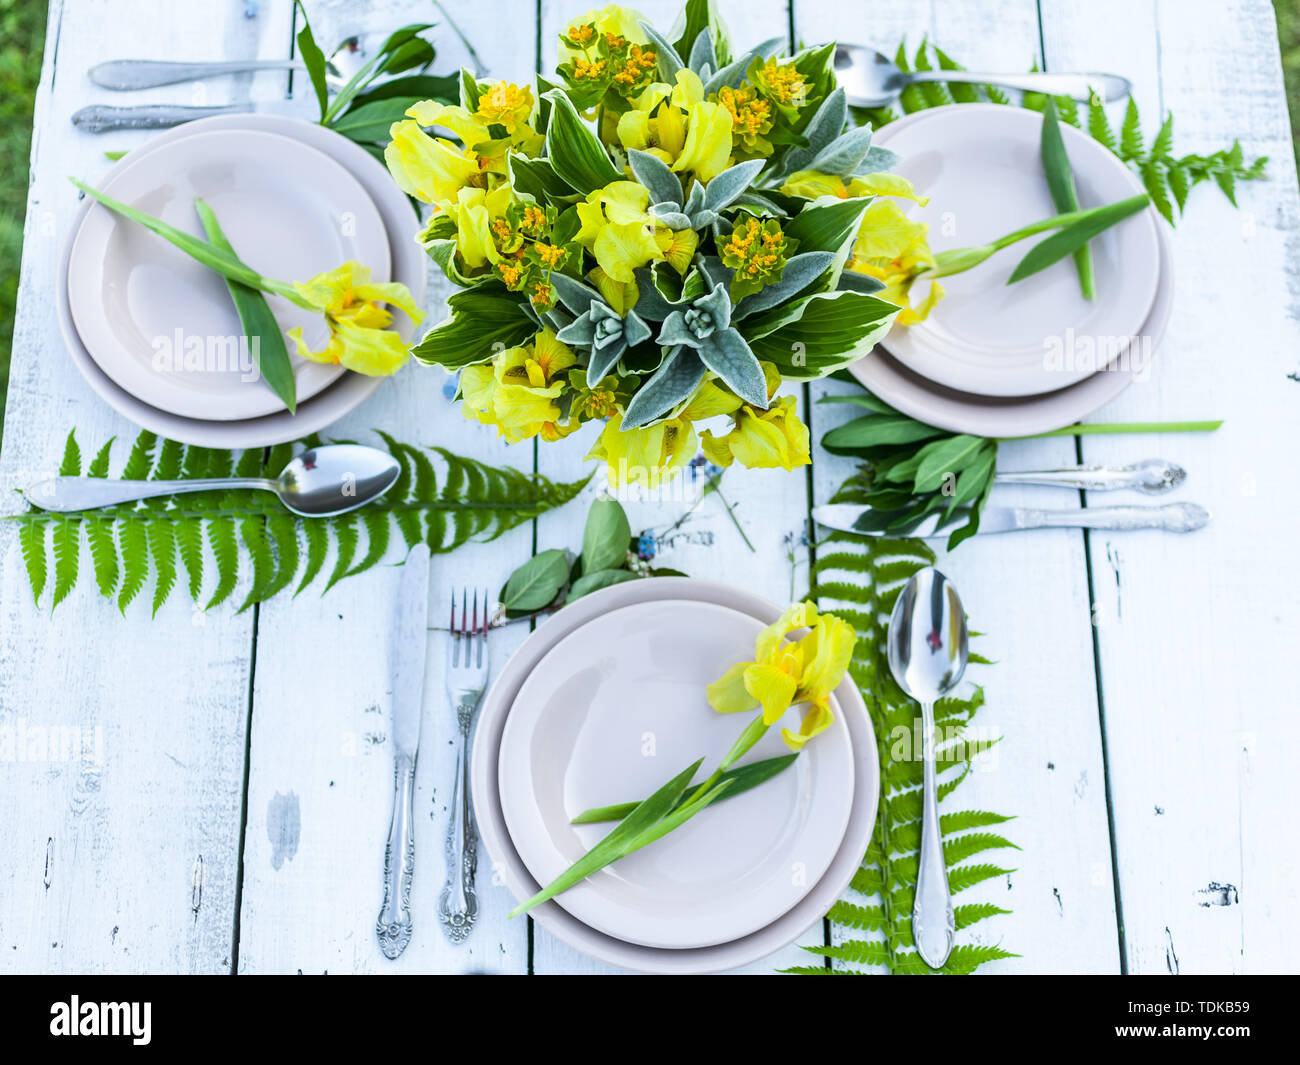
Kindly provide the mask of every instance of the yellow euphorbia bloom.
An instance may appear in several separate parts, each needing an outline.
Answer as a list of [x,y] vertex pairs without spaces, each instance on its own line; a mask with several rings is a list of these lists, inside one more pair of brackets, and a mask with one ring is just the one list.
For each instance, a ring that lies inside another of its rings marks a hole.
[[743,403],[736,412],[733,429],[723,437],[715,437],[708,429],[702,434],[701,447],[707,457],[718,466],[727,467],[735,461],[748,468],[782,468],[788,471],[810,462],[809,431],[796,414],[796,399],[792,396],[785,396],[774,402],[764,411]]
[[695,454],[697,447],[696,433],[691,423],[683,418],[670,419],[651,426],[622,431],[622,415],[613,415],[586,458],[604,460],[607,464],[607,477],[611,487],[620,487],[626,484],[641,483],[652,489],[673,479]]
[[639,23],[646,20],[645,16],[633,9],[611,4],[603,8],[589,11],[570,21],[559,43],[559,63],[565,63],[586,56],[587,50],[594,43],[594,35],[588,28],[594,29],[595,33],[615,35],[635,44],[645,44],[649,42]]
[[324,349],[312,352],[304,340],[301,326],[290,329],[287,335],[295,341],[297,354],[316,362],[339,364],[352,371],[371,376],[388,376],[402,367],[409,354],[407,344],[398,333],[388,328],[393,314],[380,304],[389,304],[402,310],[418,325],[424,317],[406,286],[396,282],[379,283],[370,281],[370,268],[350,260],[334,270],[320,274],[305,282],[294,282],[294,288],[301,297],[324,314],[330,330],[330,340]]
[[512,444],[541,434],[544,440],[560,439],[574,428],[558,424],[562,411],[555,401],[566,388],[566,371],[578,362],[572,351],[549,330],[543,330],[536,337],[531,347],[514,347],[499,353],[491,363],[471,366],[462,371],[460,384],[464,417],[497,427],[499,434]]
[[[782,729],[783,740],[794,750],[799,751],[809,739],[828,728],[833,718],[829,706],[830,694],[842,679],[851,661],[857,636],[851,626],[834,615],[819,615],[811,601],[790,606],[777,621],[763,630],[757,638],[755,661],[735,664],[720,679],[707,687],[708,703],[720,713],[744,712],[761,705],[765,726],[775,724],[792,705],[808,704],[799,732]],[[794,643],[784,639],[792,630],[807,627],[812,631]]]
[[664,255],[656,238],[657,224],[648,212],[649,194],[645,187],[633,181],[618,181],[588,195],[586,202],[576,205],[581,226],[575,239],[592,252],[604,273],[615,282],[629,284],[635,281],[634,270],[652,260],[662,259]]
[[533,111],[534,103],[531,87],[520,86],[504,81],[491,83],[481,94],[473,117],[485,124],[498,124],[504,127],[508,133],[514,133],[527,122]]

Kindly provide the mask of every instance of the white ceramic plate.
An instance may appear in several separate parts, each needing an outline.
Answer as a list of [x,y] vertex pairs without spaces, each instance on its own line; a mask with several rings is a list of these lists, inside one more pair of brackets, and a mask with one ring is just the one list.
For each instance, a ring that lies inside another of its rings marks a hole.
[[[116,382],[149,404],[182,416],[225,421],[257,417],[285,409],[281,401],[259,377],[224,280],[160,237],[98,205],[87,214],[73,243],[68,272],[69,298],[76,329],[95,360]],[[360,183],[341,165],[300,141],[279,134],[246,130],[190,130],[189,135],[124,160],[101,182],[104,192],[203,238],[192,202],[199,197],[210,203],[237,254],[263,275],[282,280],[303,280],[352,258],[370,266],[377,282],[390,278],[390,245],[379,212]],[[313,350],[326,345],[329,332],[322,316],[273,295],[267,300],[282,329],[300,326]],[[345,372],[341,366],[316,363],[291,354],[299,401],[309,400]]]
[[[115,383],[92,359],[75,328],[68,301],[67,268],[71,244],[92,203],[84,199],[75,216],[60,260],[56,288],[57,321],[71,360],[93,390],[115,410],[142,428],[185,443],[232,449],[270,445],[295,440],[320,431],[358,407],[384,383],[384,378],[347,373],[312,399],[299,404],[296,416],[284,411],[254,419],[221,422],[182,417],[147,404]],[[235,114],[205,119],[162,132],[134,152],[137,158],[198,128],[276,132],[315,147],[342,165],[360,182],[379,211],[389,236],[394,278],[409,287],[418,306],[425,303],[428,258],[411,236],[417,220],[409,202],[384,168],[357,144],[316,124],[282,116]],[[399,331],[409,343],[416,328],[400,313],[394,319]]]
[[950,431],[994,437],[1016,437],[1051,431],[1075,423],[1112,400],[1134,382],[1150,378],[1152,360],[1166,329],[1173,306],[1174,278],[1168,228],[1162,223],[1158,228],[1161,256],[1158,291],[1149,316],[1138,333],[1143,339],[1136,359],[1127,357],[1065,389],[1038,395],[1016,398],[993,398],[946,389],[912,372],[879,348],[851,365],[848,370],[871,392],[909,416]]
[[[1115,350],[1139,333],[1155,298],[1160,260],[1155,211],[1150,208],[1105,231],[1091,243],[1098,296],[1091,302],[1082,297],[1071,258],[1011,286],[1005,282],[1017,261],[1048,234],[1029,238],[999,253],[975,269],[940,280],[948,293],[922,324],[895,327],[882,344],[910,370],[941,385],[975,394],[1001,397],[1034,395],[1066,388],[1089,375],[1086,361],[1048,357],[1087,345],[1111,345]],[[1047,188],[1040,159],[1041,116],[1021,108],[988,104],[947,106],[921,112],[882,128],[875,141],[903,156],[897,172],[912,181],[920,194],[931,197],[928,206],[907,205],[910,216],[929,223],[929,240],[934,251],[978,245],[1057,212]],[[1114,154],[1080,131],[1062,124],[1062,136],[1073,167],[1081,208],[1097,206],[1143,193],[1141,182]]]
[[[693,949],[662,949],[631,944],[592,929],[551,900],[529,913],[541,926],[571,946],[609,964],[645,972],[680,974],[724,971],[756,962],[788,945],[820,920],[835,900],[844,892],[863,858],[874,827],[879,789],[879,775],[875,740],[866,708],[852,681],[846,678],[834,693],[850,737],[856,770],[853,807],[841,844],[825,874],[794,907],[762,929],[725,944]],[[682,599],[716,603],[751,615],[764,625],[776,620],[782,609],[759,597],[721,584],[684,578],[655,578],[622,584],[596,592],[563,609],[529,636],[496,677],[479,710],[471,763],[472,787],[477,821],[486,851],[511,894],[520,901],[534,895],[540,886],[529,872],[512,843],[502,813],[499,789],[498,759],[503,728],[523,681],[555,645],[574,629],[617,608],[635,603]]]
[[[702,781],[749,721],[748,715],[721,715],[709,708],[704,689],[733,662],[750,660],[762,625],[755,617],[715,604],[683,600],[641,603],[614,610],[569,633],[534,669],[516,697],[502,739],[499,763],[501,803],[512,840],[536,880],[548,884],[608,833],[614,824],[572,825],[570,819],[584,809],[644,798],[697,758],[706,758],[696,782]],[[793,907],[826,870],[842,840],[852,806],[854,773],[848,733],[837,705],[835,722],[781,775],[736,798],[720,801],[674,834],[603,869],[558,897],[559,904],[591,927],[633,944],[674,949],[704,947],[733,940],[762,928]],[[775,726],[743,761],[789,754]],[[781,724],[798,728],[799,712],[792,709]]]

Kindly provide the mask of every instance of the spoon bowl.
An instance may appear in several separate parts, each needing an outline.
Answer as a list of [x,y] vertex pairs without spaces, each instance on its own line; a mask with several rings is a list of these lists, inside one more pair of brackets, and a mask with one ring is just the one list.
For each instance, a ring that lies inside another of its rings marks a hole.
[[999,74],[977,73],[962,70],[904,71],[887,56],[873,49],[858,44],[836,44],[833,69],[850,105],[861,107],[885,107],[893,104],[908,85],[926,82],[992,84],[1023,91],[1067,96],[1086,103],[1092,90],[1106,102],[1123,98],[1131,92],[1131,84],[1126,78],[1104,73],[1051,73]]
[[400,465],[394,457],[377,449],[358,445],[335,444],[321,446],[304,451],[287,464],[271,488],[290,511],[305,517],[326,517],[339,515],[361,507],[383,495],[395,482],[400,474]]

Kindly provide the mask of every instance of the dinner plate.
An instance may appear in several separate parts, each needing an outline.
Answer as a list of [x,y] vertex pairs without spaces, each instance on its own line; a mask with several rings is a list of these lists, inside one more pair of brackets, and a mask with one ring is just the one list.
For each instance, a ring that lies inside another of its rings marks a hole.
[[[887,350],[911,371],[944,386],[974,394],[1003,397],[1034,395],[1066,388],[1088,376],[1097,364],[1071,355],[1086,348],[1121,352],[1139,332],[1152,307],[1159,279],[1160,254],[1155,211],[1149,208],[1103,232],[1091,242],[1098,295],[1093,301],[1083,299],[1071,258],[1009,286],[1006,279],[1018,261],[1044,236],[1030,237],[968,271],[940,279],[947,293],[922,324],[894,327],[883,342]],[[1011,106],[961,104],[924,111],[882,128],[875,140],[903,158],[896,170],[931,200],[926,207],[904,204],[910,216],[927,223],[933,251],[978,245],[1058,212],[1047,188],[1040,157],[1041,116],[1037,113]],[[1140,181],[1113,153],[1079,130],[1061,124],[1082,209],[1114,202],[1145,192]]]
[[[185,417],[224,421],[253,418],[284,409],[281,399],[260,379],[224,279],[160,237],[102,206],[89,211],[73,241],[68,270],[69,299],[76,329],[97,363],[119,384],[149,404]],[[193,202],[200,197],[212,207],[237,254],[262,275],[279,280],[304,280],[351,259],[369,266],[377,282],[390,277],[390,247],[380,214],[363,187],[344,167],[316,149],[283,134],[246,130],[189,130],[189,135],[123,160],[102,182],[102,191],[203,239]],[[313,351],[327,345],[330,333],[322,315],[270,294],[266,300],[282,329],[299,327]],[[299,401],[310,399],[345,372],[340,365],[316,363],[291,353]]]
[[[751,715],[722,715],[710,708],[704,690],[734,662],[751,660],[762,623],[752,616],[714,603],[677,600],[639,603],[611,611],[573,630],[549,651],[519,689],[504,731],[499,756],[501,804],[513,843],[536,880],[548,884],[614,828],[612,823],[573,825],[571,819],[585,809],[644,798],[697,758],[705,757],[696,782],[703,781],[748,723]],[[825,872],[841,842],[853,803],[854,768],[849,736],[837,705],[834,722],[786,771],[743,795],[720,801],[669,836],[602,869],[557,897],[559,904],[589,926],[630,943],[672,949],[704,947],[733,940],[760,929],[793,907]],[[790,753],[776,725],[742,761],[749,762]],[[801,712],[794,708],[781,723],[797,730]]]
[[1135,381],[1148,381],[1152,368],[1152,361],[1167,327],[1173,304],[1173,262],[1168,227],[1162,223],[1158,228],[1161,256],[1158,290],[1148,318],[1139,331],[1140,344],[1108,366],[1072,386],[1045,394],[1016,398],[1000,398],[976,395],[945,388],[909,370],[879,347],[849,366],[849,372],[875,395],[911,417],[949,431],[1004,438],[1047,432],[1073,424],[1114,399]]
[[[189,444],[230,449],[272,445],[299,439],[320,431],[358,407],[387,380],[348,372],[312,399],[299,404],[296,416],[284,410],[257,418],[223,422],[183,417],[147,404],[118,385],[92,359],[75,328],[68,301],[67,270],[71,244],[93,201],[85,199],[77,210],[60,258],[56,283],[56,316],[70,359],[93,390],[114,409],[136,424],[158,434]],[[283,134],[315,147],[345,167],[360,182],[379,211],[389,236],[393,277],[407,286],[420,306],[425,302],[428,258],[409,234],[417,220],[409,201],[392,180],[386,169],[357,144],[317,124],[282,116],[233,114],[204,119],[160,133],[133,154],[139,157],[198,128],[265,131]],[[410,342],[416,327],[401,313],[393,321],[400,334]]]
[[[590,928],[552,899],[529,912],[540,926],[574,948],[607,963],[636,971],[679,974],[725,971],[756,962],[788,945],[818,922],[846,888],[863,859],[873,831],[880,785],[875,741],[865,704],[847,676],[834,693],[850,738],[856,772],[853,806],[842,842],[826,872],[794,907],[760,930],[727,943],[698,948],[668,949],[631,944]],[[487,692],[478,712],[471,762],[471,782],[478,827],[495,874],[517,900],[528,899],[540,889],[511,842],[501,806],[498,765],[502,732],[523,681],[554,646],[574,629],[617,608],[635,603],[682,599],[715,603],[749,614],[765,625],[780,616],[781,608],[755,595],[714,582],[665,577],[623,583],[591,594],[566,607],[529,636],[502,669]]]

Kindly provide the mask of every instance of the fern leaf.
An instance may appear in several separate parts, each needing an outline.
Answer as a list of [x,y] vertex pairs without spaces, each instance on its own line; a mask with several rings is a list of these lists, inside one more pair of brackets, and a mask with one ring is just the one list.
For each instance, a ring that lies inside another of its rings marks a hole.
[[1192,184],[1192,179],[1186,167],[1176,162],[1169,165],[1167,169],[1167,176],[1171,190],[1180,213],[1185,209]]
[[969,927],[978,922],[994,916],[1007,915],[1010,911],[989,903],[960,905],[954,908],[954,914],[955,926],[958,930]]
[[156,435],[146,430],[138,435],[133,445],[122,473],[122,478],[128,480],[142,480],[147,478],[152,465],[152,453],[157,441]]
[[1106,114],[1104,106],[1095,92],[1090,94],[1088,105],[1088,121],[1087,126],[1089,134],[1107,148],[1116,154],[1120,154],[1119,146]]
[[1013,870],[986,863],[981,863],[953,868],[949,868],[948,873],[950,891],[955,894],[988,880],[1001,876],[1009,875]]
[[848,926],[861,931],[882,931],[885,926],[885,914],[882,906],[863,906],[843,901],[837,901],[826,915],[827,919],[836,924]]
[[811,946],[803,948],[810,953],[833,959],[852,963],[885,966],[891,962],[891,953],[889,947],[883,942],[864,940],[852,940],[837,945],[827,946]]
[[156,520],[147,525],[147,545],[156,575],[155,588],[152,605],[152,613],[154,617],[170,593],[176,581],[176,537],[171,523],[166,520]]
[[69,432],[65,445],[63,456],[58,472],[60,476],[78,476],[81,472],[81,463],[80,450],[75,437],[75,430]]
[[142,512],[136,512],[139,516],[118,523],[118,550],[122,571],[122,581],[118,590],[117,605],[123,613],[128,605],[133,601],[143,587],[149,572],[147,533],[148,524]]
[[161,446],[158,450],[156,462],[150,478],[156,480],[173,480],[179,478],[182,471],[185,449],[184,445],[171,439],[164,439]]
[[367,550],[362,559],[349,569],[346,576],[351,576],[369,569],[379,562],[387,552],[390,541],[392,527],[388,513],[374,511],[362,511],[361,520],[367,534]]
[[318,575],[328,554],[329,540],[326,522],[306,521],[302,525],[307,551],[304,572],[294,594],[300,594]]
[[1127,162],[1143,156],[1145,143],[1141,127],[1140,115],[1134,98],[1130,95],[1127,105],[1123,122],[1121,127],[1120,144],[1120,154]]
[[19,538],[20,550],[26,570],[33,597],[33,602],[38,605],[47,580],[48,570],[46,547],[46,523],[25,516],[19,528]]
[[989,962],[1020,956],[993,945],[963,944],[955,947],[941,971],[948,974],[963,975],[972,973],[980,966]]
[[53,539],[54,560],[55,560],[54,587],[51,610],[57,607],[74,588],[78,573],[80,544],[81,518],[61,517],[55,524]]
[[86,471],[86,477],[107,478],[111,449],[115,438],[110,438],[99,450]]
[[116,587],[119,573],[116,547],[113,537],[111,520],[98,518],[85,518],[88,542],[98,590],[102,596],[111,597]]
[[1151,146],[1149,153],[1150,157],[1158,159],[1163,159],[1171,154],[1173,143],[1173,116],[1170,112],[1166,117]]
[[[395,500],[404,502],[410,497],[413,481],[412,469],[413,463],[403,446],[388,434],[382,431],[376,431],[383,440],[389,451],[398,462],[400,471],[397,479],[390,490],[391,497]],[[419,512],[410,510],[398,509],[392,513],[407,547],[411,547],[422,540],[423,534]]]
[[265,517],[251,516],[243,519],[239,525],[239,535],[251,559],[253,576],[252,585],[247,596],[236,613],[241,613],[264,598],[275,574],[275,566]]
[[346,514],[334,521],[334,527],[337,552],[335,565],[328,579],[322,594],[328,592],[337,582],[345,577],[349,570],[359,542],[359,535],[355,514]]
[[193,602],[198,603],[201,594],[204,568],[202,520],[181,520],[176,522],[174,529],[177,548],[186,577],[188,592]]
[[1153,160],[1147,160],[1141,164],[1140,170],[1143,183],[1151,197],[1153,203],[1161,214],[1171,225],[1175,224],[1174,205],[1164,167]]
[[290,584],[296,575],[300,560],[300,551],[297,532],[298,524],[290,514],[272,514],[267,519],[267,531],[274,550],[276,561],[275,575],[264,590],[260,601],[271,598]]
[[233,592],[238,582],[239,559],[235,527],[231,520],[213,519],[207,522],[207,540],[213,556],[217,571],[217,584],[205,609],[210,609],[224,602]]

